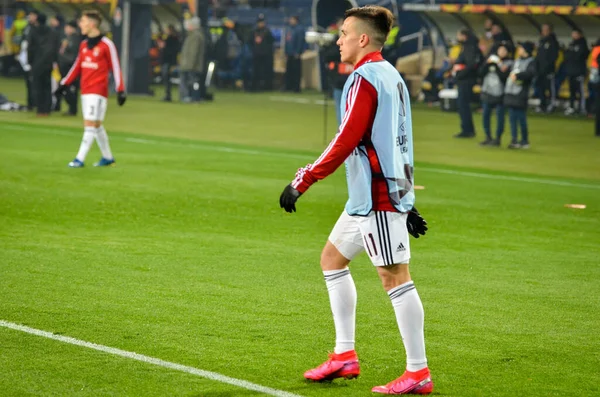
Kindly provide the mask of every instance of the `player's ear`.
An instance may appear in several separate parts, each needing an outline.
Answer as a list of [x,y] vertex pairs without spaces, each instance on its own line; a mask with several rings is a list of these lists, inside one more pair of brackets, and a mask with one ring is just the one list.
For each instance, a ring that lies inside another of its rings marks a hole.
[[359,40],[359,45],[363,48],[367,46],[369,44],[370,40],[369,36],[365,33],[362,33]]

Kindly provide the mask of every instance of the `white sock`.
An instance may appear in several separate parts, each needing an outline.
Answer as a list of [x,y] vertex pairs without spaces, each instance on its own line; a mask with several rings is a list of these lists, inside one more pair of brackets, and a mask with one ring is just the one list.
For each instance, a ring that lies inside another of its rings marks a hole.
[[346,268],[341,270],[323,271],[327,288],[329,293],[331,308],[333,316],[336,334],[336,345],[334,351],[337,355],[347,351],[354,350],[355,338],[355,326],[357,295],[355,285],[349,270],[350,269]]
[[84,129],[84,132],[81,144],[78,152],[76,158],[83,163],[94,141],[95,133],[96,130],[95,127],[90,127],[86,126]]
[[102,157],[108,160],[112,160],[113,156],[110,148],[109,141],[106,131],[103,125],[102,125],[96,129],[96,139],[102,155]]
[[424,312],[421,300],[414,285],[413,280],[387,291],[395,311],[397,321],[406,351],[407,359],[407,370],[413,372],[427,367],[427,362],[425,350],[424,333]]

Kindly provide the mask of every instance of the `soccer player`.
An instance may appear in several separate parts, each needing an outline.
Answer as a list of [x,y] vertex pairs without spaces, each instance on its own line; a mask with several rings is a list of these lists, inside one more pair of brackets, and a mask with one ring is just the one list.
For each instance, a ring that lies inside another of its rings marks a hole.
[[280,206],[288,212],[293,212],[298,198],[313,184],[331,174],[345,161],[349,196],[346,206],[331,233],[321,255],[321,265],[329,295],[336,335],[336,347],[325,363],[304,373],[305,378],[315,381],[327,381],[339,378],[353,378],[361,374],[355,345],[356,288],[348,267],[350,261],[362,251],[366,251],[376,269],[392,303],[407,356],[406,370],[402,376],[385,385],[373,387],[373,392],[387,394],[430,394],[433,386],[425,355],[423,306],[409,272],[410,247],[408,234],[418,237],[425,234],[427,227],[425,221],[414,207],[412,122],[408,90],[405,83],[395,68],[382,58],[381,50],[394,20],[390,10],[376,6],[366,6],[347,10],[338,42],[342,61],[354,65],[354,71],[348,78],[343,93],[344,116],[337,135],[317,160],[298,171],[294,180],[284,190],[280,197]]
[[78,56],[69,72],[62,80],[57,91],[57,95],[65,95],[67,87],[72,84],[80,77],[80,82],[83,118],[84,118],[84,133],[80,147],[75,159],[69,163],[69,167],[78,168],[83,167],[85,159],[95,139],[103,156],[94,166],[109,166],[115,163],[110,147],[106,131],[102,123],[106,114],[109,79],[109,73],[112,72],[116,88],[118,105],[122,106],[126,100],[125,90],[116,48],[113,42],[100,32],[101,16],[97,11],[84,11],[79,24],[82,35],[88,37],[80,44]]

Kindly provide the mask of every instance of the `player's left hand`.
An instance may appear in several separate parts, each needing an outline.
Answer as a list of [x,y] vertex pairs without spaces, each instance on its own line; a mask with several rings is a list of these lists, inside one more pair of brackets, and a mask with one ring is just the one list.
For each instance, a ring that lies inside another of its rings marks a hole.
[[280,207],[284,209],[288,213],[296,212],[295,204],[297,200],[302,194],[290,184],[285,187],[280,197]]
[[53,94],[56,98],[64,97],[66,95],[67,91],[67,87],[63,85],[59,85]]
[[428,229],[426,220],[423,218],[414,206],[408,213],[407,218],[407,227],[408,231],[414,238],[418,238],[422,235],[425,235]]
[[123,106],[126,101],[127,97],[125,92],[123,91],[117,93],[117,101],[119,106]]

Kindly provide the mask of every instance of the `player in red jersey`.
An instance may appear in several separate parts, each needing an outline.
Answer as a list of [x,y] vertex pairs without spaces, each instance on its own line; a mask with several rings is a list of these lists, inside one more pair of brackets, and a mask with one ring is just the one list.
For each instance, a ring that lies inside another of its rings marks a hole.
[[64,95],[66,88],[70,85],[79,77],[81,89],[82,109],[84,120],[84,132],[79,151],[75,159],[69,163],[69,167],[78,168],[83,167],[85,158],[95,138],[103,157],[94,166],[109,166],[115,163],[110,147],[106,131],[102,123],[106,114],[109,80],[109,73],[113,74],[116,87],[118,105],[122,106],[126,100],[125,89],[116,48],[113,42],[102,34],[99,28],[102,20],[100,14],[95,11],[84,11],[79,24],[82,34],[88,38],[80,44],[78,57],[68,74],[62,80],[57,91],[57,95]]

